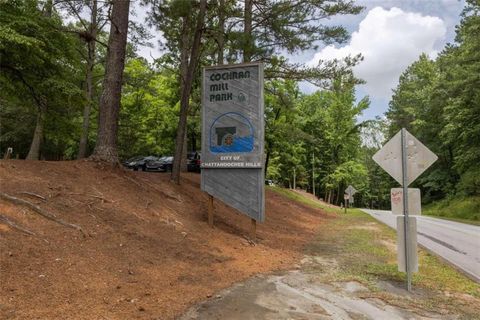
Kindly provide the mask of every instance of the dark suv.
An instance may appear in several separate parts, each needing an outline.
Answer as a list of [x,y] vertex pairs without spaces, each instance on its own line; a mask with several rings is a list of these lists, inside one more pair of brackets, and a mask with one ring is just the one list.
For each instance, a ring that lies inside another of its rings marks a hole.
[[198,152],[191,152],[187,154],[187,171],[190,172],[196,172],[200,173],[201,167],[200,169],[201,161],[201,154]]

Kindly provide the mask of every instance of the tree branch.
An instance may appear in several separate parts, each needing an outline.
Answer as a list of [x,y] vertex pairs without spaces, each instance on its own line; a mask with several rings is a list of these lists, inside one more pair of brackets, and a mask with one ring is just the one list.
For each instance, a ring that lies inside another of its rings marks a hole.
[[57,217],[53,214],[46,211],[42,209],[36,205],[28,201],[18,198],[14,197],[0,191],[0,198],[15,204],[21,205],[25,206],[47,219],[55,222],[66,227],[72,228],[81,231],[83,234],[83,231],[81,227],[77,225],[69,223]]
[[10,226],[11,227],[16,229],[26,234],[31,235],[36,235],[33,232],[19,225],[15,222],[11,220],[7,217],[3,215],[0,214],[0,222],[2,222]]

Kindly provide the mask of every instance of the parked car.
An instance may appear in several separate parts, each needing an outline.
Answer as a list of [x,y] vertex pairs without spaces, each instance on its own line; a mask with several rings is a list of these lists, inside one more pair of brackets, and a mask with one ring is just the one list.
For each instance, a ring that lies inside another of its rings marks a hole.
[[149,161],[154,161],[159,159],[158,157],[154,156],[138,156],[129,159],[123,162],[123,165],[128,168],[137,171],[140,169],[143,171],[146,171],[146,163]]
[[201,154],[198,152],[191,152],[187,154],[187,171],[190,172],[197,172],[199,173],[201,169],[200,167],[201,163]]
[[165,156],[158,159],[152,160],[146,162],[146,171],[159,171],[161,172],[172,171],[173,163],[173,156]]
[[265,185],[271,186],[275,186],[275,182],[274,184],[273,180],[267,179],[265,181]]

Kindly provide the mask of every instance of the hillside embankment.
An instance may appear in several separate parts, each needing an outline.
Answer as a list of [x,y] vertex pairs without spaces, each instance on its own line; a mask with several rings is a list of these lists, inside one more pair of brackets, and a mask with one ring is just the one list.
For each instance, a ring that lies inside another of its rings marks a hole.
[[180,187],[169,181],[169,174],[133,172],[88,161],[53,162],[9,160],[0,162],[0,191],[5,195],[0,200],[0,319],[174,319],[195,303],[211,296],[220,290],[256,274],[288,269],[301,259],[305,245],[313,238],[318,227],[336,215],[295,202],[267,189],[266,196],[266,222],[257,226],[258,243],[254,246],[246,239],[250,222],[247,217],[219,202],[215,202],[215,226],[212,230],[207,223],[207,197],[200,189],[200,178],[198,174],[183,174]]

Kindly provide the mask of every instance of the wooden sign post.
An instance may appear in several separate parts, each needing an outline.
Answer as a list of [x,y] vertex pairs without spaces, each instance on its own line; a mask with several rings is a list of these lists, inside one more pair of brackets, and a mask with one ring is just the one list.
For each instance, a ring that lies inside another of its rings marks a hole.
[[208,196],[208,223],[211,228],[213,228],[214,208],[213,201],[214,200],[213,196],[209,195]]
[[252,218],[251,219],[250,234],[250,238],[252,241],[256,241],[256,220]]

